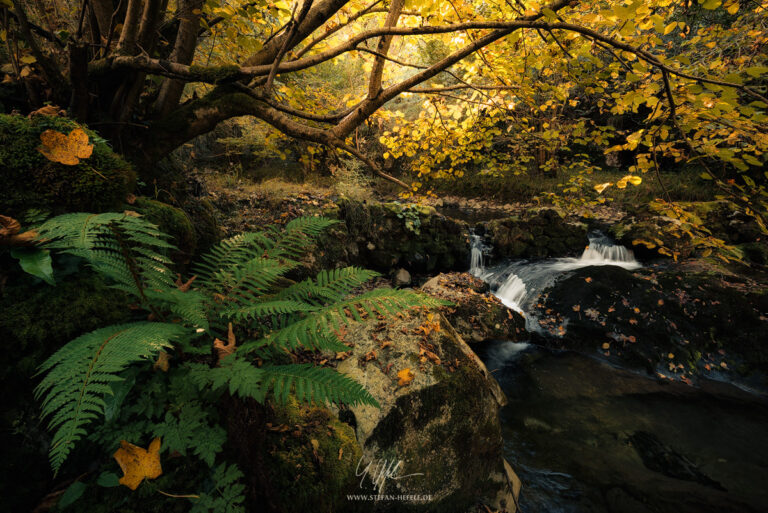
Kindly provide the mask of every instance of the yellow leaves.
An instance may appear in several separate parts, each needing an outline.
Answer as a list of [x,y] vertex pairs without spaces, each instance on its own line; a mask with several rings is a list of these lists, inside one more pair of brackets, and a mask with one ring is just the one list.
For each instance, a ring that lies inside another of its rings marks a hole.
[[159,454],[161,445],[161,440],[158,436],[150,444],[147,450],[130,443],[125,440],[121,441],[121,448],[116,451],[113,456],[117,461],[125,475],[119,479],[119,483],[126,486],[134,491],[144,479],[154,479],[162,475],[162,471]]
[[68,135],[49,129],[44,131],[40,136],[42,144],[38,149],[45,157],[51,161],[67,165],[75,165],[79,164],[80,160],[91,156],[93,149],[93,145],[89,144],[89,138],[85,131],[79,128],[75,128]]
[[594,189],[600,194],[606,189],[612,185],[614,185],[612,183],[608,182],[600,184],[594,186]]
[[398,381],[398,385],[400,387],[409,385],[416,375],[412,372],[410,368],[405,368],[397,373]]

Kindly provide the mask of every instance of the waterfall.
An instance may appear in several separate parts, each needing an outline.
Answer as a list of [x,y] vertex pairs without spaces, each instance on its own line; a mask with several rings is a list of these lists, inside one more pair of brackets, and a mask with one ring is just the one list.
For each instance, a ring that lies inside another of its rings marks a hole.
[[[489,283],[495,294],[507,307],[524,314],[530,311],[533,304],[543,290],[553,285],[556,279],[565,272],[589,266],[614,265],[629,269],[638,269],[641,265],[634,257],[631,250],[619,245],[615,245],[610,239],[599,233],[589,235],[589,244],[585,249],[580,258],[558,258],[532,262],[524,261],[514,262],[508,265],[478,272],[473,264],[472,274]],[[539,328],[532,319],[528,319],[528,330]]]
[[480,235],[470,232],[471,246],[470,274],[477,277],[482,278],[485,273],[485,254],[490,250],[490,246],[484,242],[484,238]]

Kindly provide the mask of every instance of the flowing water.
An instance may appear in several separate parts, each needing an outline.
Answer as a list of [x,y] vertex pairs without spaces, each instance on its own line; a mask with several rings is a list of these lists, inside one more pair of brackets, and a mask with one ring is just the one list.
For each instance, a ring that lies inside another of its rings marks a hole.
[[531,308],[543,290],[553,285],[556,279],[569,271],[589,266],[614,265],[629,269],[636,269],[642,266],[634,257],[632,251],[622,246],[614,244],[610,239],[595,231],[589,238],[589,244],[579,258],[555,258],[538,261],[518,261],[503,265],[487,268],[483,266],[483,257],[487,250],[481,237],[472,235],[472,261],[470,273],[488,283],[496,296],[509,308],[527,316],[528,329],[538,329],[538,324],[532,321]]

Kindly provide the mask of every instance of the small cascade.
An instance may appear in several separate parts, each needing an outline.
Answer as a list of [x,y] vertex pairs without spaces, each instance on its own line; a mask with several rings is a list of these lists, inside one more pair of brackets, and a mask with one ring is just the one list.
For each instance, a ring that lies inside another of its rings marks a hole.
[[482,278],[485,273],[485,255],[491,248],[485,241],[483,236],[475,233],[470,231],[471,251],[470,274],[477,277]]
[[[589,236],[589,244],[585,249],[580,258],[559,258],[533,262],[522,261],[489,270],[474,265],[474,255],[471,273],[489,283],[495,294],[507,307],[523,314],[530,313],[534,302],[543,290],[553,285],[556,279],[564,273],[587,266],[615,265],[628,269],[636,269],[641,266],[629,249],[613,243],[610,239],[599,233],[594,233]],[[528,330],[539,328],[534,319],[528,318]]]

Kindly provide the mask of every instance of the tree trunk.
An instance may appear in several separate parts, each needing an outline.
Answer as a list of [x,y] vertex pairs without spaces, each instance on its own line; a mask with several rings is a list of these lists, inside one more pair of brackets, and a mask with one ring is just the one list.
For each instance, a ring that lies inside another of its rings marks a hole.
[[[172,53],[170,57],[171,61],[186,65],[192,62],[197,43],[200,26],[200,19],[203,0],[184,0],[181,6],[181,22]],[[171,79],[166,79],[163,83],[158,97],[156,110],[160,116],[166,116],[177,106],[184,90],[185,83],[179,80]]]

